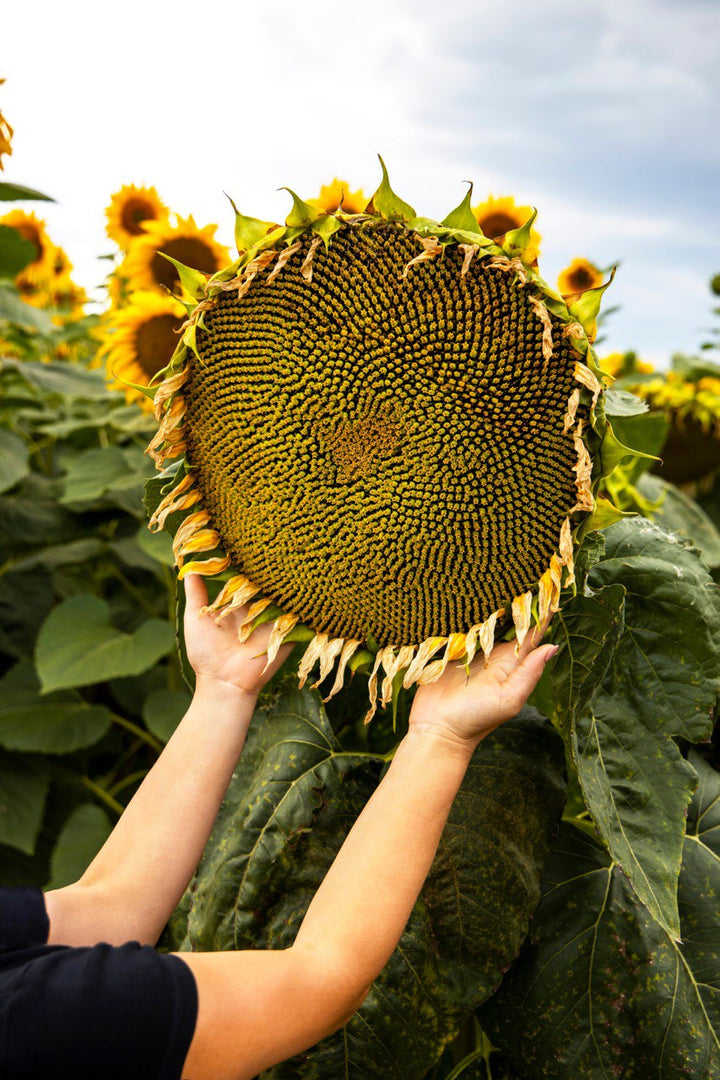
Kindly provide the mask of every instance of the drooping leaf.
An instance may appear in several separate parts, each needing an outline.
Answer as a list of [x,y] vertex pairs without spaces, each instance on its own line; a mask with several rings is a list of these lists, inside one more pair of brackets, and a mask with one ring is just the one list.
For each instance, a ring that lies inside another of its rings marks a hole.
[[[24,381],[44,393],[87,400],[121,400],[118,392],[108,390],[105,383],[105,376],[100,370],[92,371],[65,363],[48,363],[6,360],[3,365],[14,370]],[[50,332],[54,325],[48,315],[39,309],[30,308],[38,314],[47,318]],[[2,318],[2,293],[0,289],[0,318]]]
[[106,545],[99,539],[95,537],[75,540],[66,543],[52,544],[18,560],[13,568],[13,572],[24,572],[37,567],[44,567],[48,569],[53,569],[63,566],[86,564],[99,557],[106,551]]
[[[529,710],[485,740],[475,756],[444,833],[437,858],[399,946],[356,1018],[345,1029],[300,1058],[269,1071],[268,1078],[360,1077],[369,1075],[398,1075],[399,1060],[405,1080],[423,1077],[474,1006],[494,990],[502,971],[519,949],[537,898],[538,879],[547,843],[563,801],[561,742],[539,715]],[[351,825],[377,785],[383,761],[376,755],[341,751],[315,694],[290,690],[267,702],[257,717],[201,865],[188,924],[188,944],[203,949],[287,946],[291,943],[307,907]]]
[[621,522],[605,530],[606,558],[590,570],[590,586],[622,586],[625,590],[625,627],[613,652],[600,690],[585,708],[571,710],[571,745],[586,804],[613,858],[625,871],[642,902],[672,937],[679,933],[675,895],[686,809],[694,787],[693,771],[681,760],[673,735],[696,741],[710,737],[712,712],[720,686],[720,591],[687,543],[639,517]]
[[228,197],[235,214],[235,240],[237,248],[240,254],[252,248],[257,243],[266,237],[270,230],[274,227],[272,223],[241,214],[232,198]]
[[35,246],[21,235],[18,230],[6,225],[0,225],[0,278],[12,279],[30,263],[35,259],[37,254]]
[[148,618],[131,634],[117,629],[111,625],[109,608],[106,602],[89,594],[79,594],[63,602],[50,612],[38,635],[36,650],[36,664],[43,694],[58,689],[88,685],[114,678],[139,674],[150,668],[162,657],[168,654],[174,645],[174,634],[169,621]]
[[30,470],[28,448],[23,439],[8,430],[0,430],[0,493],[8,491],[28,474]]
[[52,576],[43,567],[22,573],[8,572],[0,577],[0,653],[16,659],[31,657],[37,633],[54,600],[54,586]]
[[164,258],[173,265],[178,274],[182,286],[189,295],[195,300],[199,301],[205,298],[205,289],[208,279],[206,275],[200,271],[187,266],[162,251],[156,253]]
[[49,788],[49,776],[42,766],[29,763],[21,756],[0,751],[0,843],[19,850],[29,855],[33,854]]
[[717,899],[720,894],[720,776],[695,753],[690,758],[701,779],[690,809],[679,886],[679,905],[683,945],[671,939],[638,900],[624,875],[596,842],[570,826],[564,825],[545,869],[542,899],[532,921],[528,940],[497,994],[481,1009],[481,1021],[495,1042],[528,1080],[597,1080],[598,1076],[699,1080],[720,1074],[720,940]]
[[68,818],[60,834],[51,858],[51,876],[47,889],[58,889],[76,882],[82,875],[105,842],[112,831],[112,823],[103,809],[95,805],[87,803],[75,809]]
[[0,201],[46,201],[53,202],[56,201],[49,196],[29,187],[14,183],[0,182]]
[[23,661],[10,670],[0,681],[0,746],[10,750],[39,753],[66,754],[92,745],[99,741],[111,727],[112,719],[109,711],[104,705],[89,705],[78,692],[62,691],[40,697],[38,682],[31,665]]

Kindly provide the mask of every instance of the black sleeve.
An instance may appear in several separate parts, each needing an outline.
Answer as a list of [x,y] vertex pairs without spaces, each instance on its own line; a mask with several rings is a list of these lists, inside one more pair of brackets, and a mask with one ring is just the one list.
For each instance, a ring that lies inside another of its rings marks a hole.
[[132,942],[116,947],[105,944],[82,948],[50,947],[27,965],[12,1006],[6,1067],[9,1080],[45,1077],[73,1080],[181,1080],[182,1066],[193,1036],[197,1013],[197,987],[190,968],[176,956],[159,954],[151,947]]
[[43,894],[38,888],[24,887],[0,888],[0,950],[16,950],[47,943],[49,923]]

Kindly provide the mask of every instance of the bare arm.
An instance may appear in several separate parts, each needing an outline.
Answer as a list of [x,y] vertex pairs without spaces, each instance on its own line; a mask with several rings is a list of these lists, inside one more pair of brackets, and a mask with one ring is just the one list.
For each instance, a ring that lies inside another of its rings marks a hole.
[[183,1073],[190,1080],[248,1080],[262,1070],[302,1050],[342,1025],[357,1007],[396,946],[433,859],[450,808],[476,746],[484,736],[522,707],[555,647],[534,648],[528,643],[517,661],[512,644],[497,646],[487,668],[480,659],[471,664],[469,680],[463,667],[454,664],[436,684],[419,689],[413,705],[409,733],[402,742],[385,777],[359,817],[311,903],[292,948],[284,951],[180,955],[195,974],[200,1003],[197,1027]]
[[286,646],[265,673],[263,668],[269,627],[261,627],[246,646],[237,645],[234,615],[218,625],[211,617],[198,614],[207,596],[202,578],[191,576],[186,579],[187,607],[185,626],[189,657],[198,675],[196,692],[186,715],[126,809],[103,848],[78,883],[46,894],[51,943],[86,945],[104,941],[115,945],[130,940],[154,944],[194,873],[243,746],[259,690],[290,651]]

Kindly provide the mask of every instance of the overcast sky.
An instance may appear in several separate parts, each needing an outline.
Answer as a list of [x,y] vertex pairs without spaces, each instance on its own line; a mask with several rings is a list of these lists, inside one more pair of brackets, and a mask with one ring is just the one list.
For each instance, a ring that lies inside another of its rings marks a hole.
[[550,282],[574,255],[585,255],[600,265],[622,261],[606,302],[622,306],[608,321],[606,350],[632,348],[662,364],[673,351],[694,351],[711,322],[708,278],[720,269],[720,62],[720,5],[714,0],[544,0],[370,0],[349,6],[326,0],[284,0],[157,3],[135,0],[107,6],[89,0],[39,1],[32,5],[5,5],[0,53],[0,108],[17,130],[4,178],[40,188],[57,198],[57,205],[40,207],[54,239],[65,246],[84,285],[94,286],[105,273],[96,256],[112,249],[104,234],[104,206],[123,182],[155,184],[172,210],[221,225],[221,236],[229,245],[233,226],[224,190],[249,214],[282,220],[289,206],[283,183],[308,197],[336,174],[370,194],[378,181],[377,152],[384,154],[394,187],[423,214],[441,217],[463,197],[463,179],[475,180],[475,195],[508,194],[539,209],[542,272]]

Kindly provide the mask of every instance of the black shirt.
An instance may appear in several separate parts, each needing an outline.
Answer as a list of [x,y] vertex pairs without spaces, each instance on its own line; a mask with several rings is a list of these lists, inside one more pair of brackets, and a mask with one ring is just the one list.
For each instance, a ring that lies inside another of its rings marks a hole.
[[5,1080],[158,1080],[181,1080],[182,1066],[192,1038],[197,1015],[197,988],[190,968],[177,957],[158,953],[134,941],[118,947],[102,943],[89,947],[47,946],[49,927],[43,893],[36,888],[0,888],[0,1079]]

